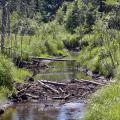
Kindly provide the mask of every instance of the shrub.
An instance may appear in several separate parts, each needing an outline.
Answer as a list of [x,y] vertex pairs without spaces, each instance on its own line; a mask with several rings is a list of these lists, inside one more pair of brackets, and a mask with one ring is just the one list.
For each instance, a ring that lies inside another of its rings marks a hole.
[[120,17],[118,16],[114,16],[116,17],[111,17],[108,22],[108,27],[111,29],[115,29],[120,30]]

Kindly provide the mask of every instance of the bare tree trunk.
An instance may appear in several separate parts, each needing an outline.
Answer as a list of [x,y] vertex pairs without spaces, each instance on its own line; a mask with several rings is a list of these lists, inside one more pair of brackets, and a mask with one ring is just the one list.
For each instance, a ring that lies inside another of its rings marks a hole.
[[4,49],[5,39],[5,33],[6,29],[7,15],[6,7],[5,4],[6,6],[6,1],[4,0],[2,2],[2,20],[1,33],[2,31],[1,38],[1,53],[4,53]]
[[8,23],[7,21],[8,25],[8,29],[7,27],[8,31],[8,44],[10,40],[10,28],[11,30],[10,25],[10,13],[9,4],[7,7],[7,19]]

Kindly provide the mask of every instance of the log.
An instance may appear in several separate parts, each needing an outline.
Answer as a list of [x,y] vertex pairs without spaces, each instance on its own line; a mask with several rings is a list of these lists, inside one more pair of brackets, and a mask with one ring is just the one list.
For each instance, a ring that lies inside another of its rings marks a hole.
[[58,89],[63,93],[65,93],[65,91],[61,88]]
[[64,97],[59,96],[61,97],[52,97],[52,99],[59,100],[65,100],[70,99],[68,98],[72,95],[70,94],[69,94]]
[[26,96],[31,97],[33,99],[39,99],[39,96],[32,95],[28,93],[26,93]]
[[57,61],[76,61],[73,59],[69,60],[71,59],[67,59],[55,58],[50,58],[38,57],[31,56],[31,57],[33,61],[37,61],[38,63],[38,59],[40,61],[44,60]]
[[93,81],[87,80],[73,80],[76,82],[80,82],[81,83],[85,82],[91,84],[103,86],[104,84]]
[[44,83],[47,84],[45,83],[58,86],[66,86],[66,84],[64,83],[59,83],[51,81],[43,80],[40,81]]
[[57,100],[63,100],[65,98],[63,97],[52,97],[52,99]]
[[68,98],[72,95],[70,94],[66,95],[64,98],[65,100],[70,99]]
[[38,81],[41,85],[43,87],[50,90],[55,93],[59,94],[59,91],[45,84],[39,80]]

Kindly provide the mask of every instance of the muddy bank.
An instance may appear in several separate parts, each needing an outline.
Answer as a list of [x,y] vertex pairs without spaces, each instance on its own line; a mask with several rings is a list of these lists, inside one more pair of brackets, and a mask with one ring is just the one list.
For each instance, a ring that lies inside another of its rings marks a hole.
[[82,72],[87,76],[89,76],[93,78],[93,79],[98,81],[99,82],[104,82],[105,83],[111,80],[112,78],[112,76],[106,76],[106,77],[100,74],[98,73],[100,72],[95,72],[94,70],[94,72],[86,68],[78,67],[77,65],[76,69],[81,72]]

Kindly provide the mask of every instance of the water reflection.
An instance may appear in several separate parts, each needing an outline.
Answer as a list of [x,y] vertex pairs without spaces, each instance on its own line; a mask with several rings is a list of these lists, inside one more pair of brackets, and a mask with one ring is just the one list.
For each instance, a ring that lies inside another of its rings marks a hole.
[[59,113],[57,120],[81,120],[79,119],[83,118],[85,110],[84,112],[84,104],[82,103],[67,103],[61,107]]
[[58,111],[54,109],[54,110],[43,111],[42,112],[41,107],[39,103],[37,104],[23,104],[15,106],[12,108],[8,109],[8,112],[7,110],[3,116],[2,116],[0,120],[56,120],[56,116],[58,112]]
[[56,61],[58,62],[53,62],[49,64],[50,68],[51,69],[47,69],[42,71],[37,75],[36,74],[36,79],[43,80],[62,81],[70,80],[74,78],[75,79],[93,79],[90,77],[85,75],[84,73],[77,70],[76,63],[75,63],[72,61],[66,61],[68,62],[64,61],[65,62],[61,61],[63,62],[59,61],[60,62]]
[[1,118],[0,120],[80,120],[84,115],[84,104],[82,103],[67,103],[59,108],[60,109],[55,108],[57,109],[52,109],[44,111],[45,110],[41,110],[41,105],[38,103],[34,104],[30,104],[31,103],[27,104],[23,104],[15,106],[12,108],[11,108],[7,111],[6,112]]

